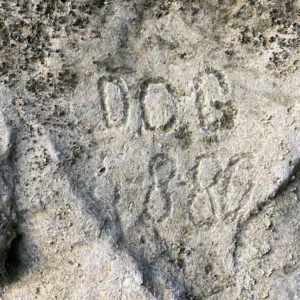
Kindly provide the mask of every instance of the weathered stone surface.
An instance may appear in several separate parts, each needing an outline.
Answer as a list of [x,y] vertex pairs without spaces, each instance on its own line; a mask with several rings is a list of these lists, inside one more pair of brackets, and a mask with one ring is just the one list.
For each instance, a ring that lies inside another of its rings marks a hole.
[[299,183],[300,149],[298,143],[300,132],[299,72],[300,4],[296,1],[231,0],[217,1],[168,1],[34,0],[4,1],[0,2],[0,255],[1,297],[5,299],[295,299],[300,298],[299,228],[300,224]]

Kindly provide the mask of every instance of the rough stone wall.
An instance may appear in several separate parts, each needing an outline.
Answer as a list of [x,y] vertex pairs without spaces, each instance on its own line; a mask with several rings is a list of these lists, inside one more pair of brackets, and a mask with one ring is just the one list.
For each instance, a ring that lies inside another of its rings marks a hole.
[[218,299],[300,299],[300,206],[299,202],[300,168],[300,93],[299,86],[300,1],[293,0],[177,0],[171,1],[155,0],[1,0],[0,5],[0,266],[2,299]]

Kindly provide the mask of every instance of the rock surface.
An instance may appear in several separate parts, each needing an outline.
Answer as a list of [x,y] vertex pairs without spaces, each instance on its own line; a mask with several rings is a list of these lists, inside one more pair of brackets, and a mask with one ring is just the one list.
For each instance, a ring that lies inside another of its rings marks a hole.
[[128,1],[80,0],[2,0],[0,4],[0,253],[1,299],[293,299],[300,299],[300,145],[300,79],[299,63],[300,25],[300,2],[289,0],[173,0],[132,0]]

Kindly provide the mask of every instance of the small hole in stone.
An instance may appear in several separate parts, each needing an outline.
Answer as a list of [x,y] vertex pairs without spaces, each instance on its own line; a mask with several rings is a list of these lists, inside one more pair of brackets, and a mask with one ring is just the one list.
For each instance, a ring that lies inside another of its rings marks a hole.
[[212,271],[212,266],[209,264],[208,263],[205,267],[205,273],[208,274]]
[[13,279],[18,275],[20,268],[21,263],[20,254],[20,247],[23,236],[19,234],[12,240],[10,248],[7,252],[7,257],[5,262],[5,266],[8,277],[8,279]]
[[101,169],[100,167],[99,173],[102,174],[107,170],[105,169],[107,168],[103,167]]

